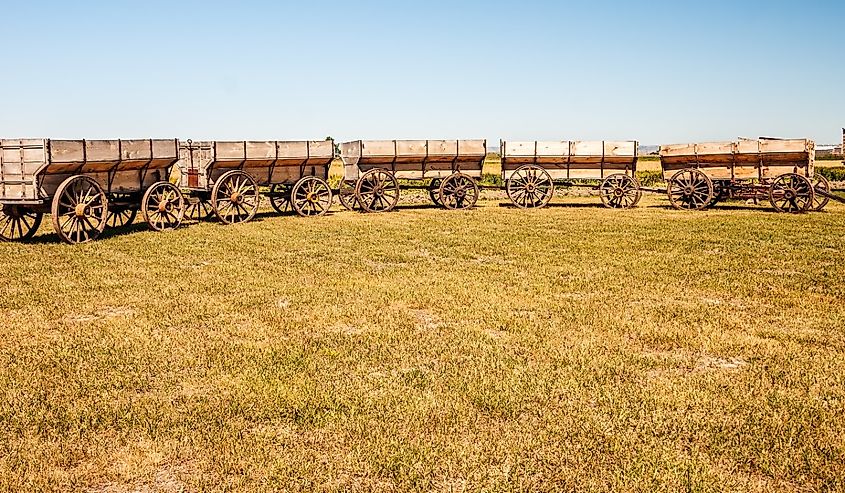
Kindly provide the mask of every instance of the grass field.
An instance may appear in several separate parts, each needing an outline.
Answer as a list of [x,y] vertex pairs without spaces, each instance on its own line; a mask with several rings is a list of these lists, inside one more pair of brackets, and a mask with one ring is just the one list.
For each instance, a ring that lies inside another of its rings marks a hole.
[[825,213],[786,215],[735,203],[699,214],[670,211],[664,198],[648,196],[635,211],[605,210],[595,197],[566,198],[543,210],[520,211],[487,199],[473,211],[447,212],[421,205],[378,216],[339,211],[324,219],[260,215],[256,222],[229,227],[201,222],[167,234],[147,232],[141,224],[88,245],[63,246],[47,228],[30,244],[0,244],[0,389],[0,489],[8,491],[526,491],[832,491],[845,489],[845,209],[833,204]]

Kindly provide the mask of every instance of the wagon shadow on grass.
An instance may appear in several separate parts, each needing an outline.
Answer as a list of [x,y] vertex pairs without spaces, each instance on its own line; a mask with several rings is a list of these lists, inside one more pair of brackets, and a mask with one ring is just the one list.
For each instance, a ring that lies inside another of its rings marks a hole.
[[[97,241],[125,235],[143,232],[153,232],[143,221],[129,225],[112,228],[107,228],[97,237]],[[34,244],[60,244],[67,243],[54,232],[35,236],[30,239],[24,241],[21,243]],[[184,223],[179,229],[186,227]]]
[[[543,208],[529,209],[522,209],[510,202],[499,202],[497,207],[516,210],[568,209],[578,209],[617,210],[608,208],[600,203],[548,203]],[[717,206],[708,207],[706,211],[714,212],[745,211],[753,211],[759,213],[782,214],[770,207],[766,207],[766,204],[752,205],[740,203],[734,204],[721,204]],[[655,204],[651,205],[639,205],[626,210],[654,210],[679,211],[669,204]],[[698,211],[692,211],[693,214]]]

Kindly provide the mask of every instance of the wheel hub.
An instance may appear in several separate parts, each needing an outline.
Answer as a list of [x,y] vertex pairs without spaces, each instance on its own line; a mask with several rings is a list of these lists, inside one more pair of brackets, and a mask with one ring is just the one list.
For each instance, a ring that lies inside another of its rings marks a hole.
[[530,193],[535,191],[535,185],[530,183],[526,185],[526,191]]
[[791,188],[787,188],[784,192],[784,197],[789,200],[790,200],[794,199],[797,195],[796,191],[795,190]]
[[74,209],[75,216],[78,218],[82,218],[87,216],[89,212],[90,208],[88,204],[77,204]]
[[694,193],[694,188],[690,186],[688,186],[684,188],[684,195],[687,196],[692,196]]
[[307,201],[313,203],[317,202],[317,194],[313,192],[309,192],[306,197]]
[[465,198],[467,194],[466,189],[462,188],[456,189],[455,196],[460,199]]
[[381,186],[377,186],[374,190],[373,192],[376,196],[380,197],[384,195],[384,191],[382,187]]
[[620,197],[624,195],[624,190],[621,188],[618,187],[614,189],[613,193],[615,197]]
[[171,210],[172,208],[172,204],[168,201],[163,201],[158,204],[158,211],[161,212],[167,212]]
[[243,201],[243,195],[237,192],[234,192],[230,197],[230,201],[235,204],[241,204]]

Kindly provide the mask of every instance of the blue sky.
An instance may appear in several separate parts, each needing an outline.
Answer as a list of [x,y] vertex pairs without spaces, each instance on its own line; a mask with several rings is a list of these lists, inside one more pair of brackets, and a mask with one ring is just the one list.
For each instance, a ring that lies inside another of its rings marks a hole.
[[541,1],[314,2],[116,1],[106,2],[3,1],[0,28],[4,68],[0,86],[0,136],[41,136],[57,138],[158,137],[213,139],[388,138],[456,138],[519,139],[634,139],[651,144],[761,136],[810,137],[822,143],[838,142],[845,122],[845,45],[845,1],[645,2],[593,1],[559,2]]

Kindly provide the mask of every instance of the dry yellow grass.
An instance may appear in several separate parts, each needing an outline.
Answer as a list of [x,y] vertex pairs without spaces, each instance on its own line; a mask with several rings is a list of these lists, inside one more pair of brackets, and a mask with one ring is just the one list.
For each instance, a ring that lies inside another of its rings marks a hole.
[[46,230],[31,244],[0,244],[3,267],[0,296],[0,490],[149,491],[556,491],[830,491],[845,488],[845,263],[845,207],[834,205],[825,213],[791,216],[734,204],[699,214],[671,211],[662,197],[648,197],[636,211],[605,211],[595,198],[568,199],[542,211],[519,211],[487,199],[476,210],[452,213],[422,206],[374,216],[345,212],[318,219],[261,215],[257,222],[231,227],[203,222],[163,235],[136,228],[75,248],[61,244]]

